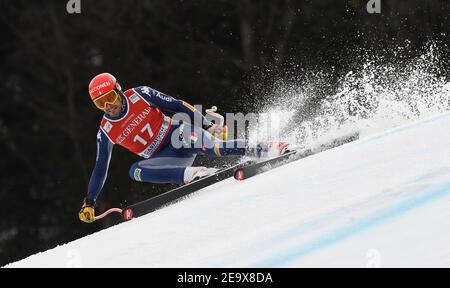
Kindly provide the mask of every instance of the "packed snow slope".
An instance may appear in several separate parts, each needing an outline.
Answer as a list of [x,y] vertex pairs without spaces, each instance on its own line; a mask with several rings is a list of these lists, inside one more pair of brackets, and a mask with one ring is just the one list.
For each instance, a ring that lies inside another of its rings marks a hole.
[[200,191],[184,200],[150,214],[116,226],[9,265],[9,267],[214,267],[274,267],[349,266],[353,267],[450,266],[450,113],[446,113],[363,138],[357,141],[278,168],[242,182],[229,179]]

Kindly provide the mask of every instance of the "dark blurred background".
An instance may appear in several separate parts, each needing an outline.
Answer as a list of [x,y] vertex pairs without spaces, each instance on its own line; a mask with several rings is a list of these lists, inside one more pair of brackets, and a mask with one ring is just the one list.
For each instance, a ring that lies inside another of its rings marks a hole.
[[[16,0],[12,1],[0,0],[1,49],[0,149],[1,153],[0,200],[2,204],[0,226],[0,266],[119,223],[115,217],[89,225],[79,222],[77,216],[95,160],[96,134],[102,114],[90,101],[86,86],[95,74],[107,71],[117,76],[124,88],[147,85],[193,104],[214,105],[227,112],[254,112],[264,92],[274,81],[309,71],[334,69],[337,75],[352,65],[357,65],[361,55],[408,43],[411,51],[419,51],[429,40],[448,44],[450,5],[448,0],[381,1],[381,13],[369,14],[366,8],[367,0],[318,0],[304,1],[282,0],[278,1],[256,0],[136,1],[81,0],[81,13],[69,14],[66,10],[67,1]],[[133,182],[128,176],[129,167],[138,157],[116,146],[113,154],[108,179],[98,202],[100,211],[110,207],[123,206],[168,190],[172,185],[155,185]],[[326,94],[328,87],[323,87],[322,96]]]

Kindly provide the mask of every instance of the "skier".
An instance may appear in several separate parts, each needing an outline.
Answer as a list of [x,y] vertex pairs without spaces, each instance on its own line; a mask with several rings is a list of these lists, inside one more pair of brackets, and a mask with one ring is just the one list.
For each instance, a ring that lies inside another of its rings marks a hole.
[[[94,222],[96,201],[105,182],[112,151],[115,143],[146,159],[135,162],[129,170],[129,175],[133,180],[153,183],[166,183],[187,184],[195,180],[215,173],[218,169],[203,167],[191,167],[197,154],[209,155],[218,157],[228,155],[249,155],[261,157],[264,153],[274,155],[281,155],[287,148],[288,144],[284,142],[266,143],[250,149],[245,140],[226,140],[226,132],[224,128],[208,120],[202,113],[186,102],[174,98],[147,86],[141,86],[130,89],[123,92],[119,83],[114,76],[109,73],[103,73],[94,77],[89,84],[89,94],[96,107],[104,112],[97,136],[97,150],[96,163],[89,182],[88,191],[79,213],[79,220],[88,223]],[[175,113],[185,113],[192,120],[192,124],[187,121],[176,121],[165,115],[163,111]]]

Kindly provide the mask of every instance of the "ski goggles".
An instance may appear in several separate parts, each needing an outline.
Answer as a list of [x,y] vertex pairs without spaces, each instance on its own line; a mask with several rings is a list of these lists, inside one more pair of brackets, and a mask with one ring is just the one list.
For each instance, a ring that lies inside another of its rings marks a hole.
[[96,107],[102,110],[103,110],[106,108],[107,104],[113,104],[118,100],[119,96],[119,94],[113,89],[105,94],[93,100],[94,103]]

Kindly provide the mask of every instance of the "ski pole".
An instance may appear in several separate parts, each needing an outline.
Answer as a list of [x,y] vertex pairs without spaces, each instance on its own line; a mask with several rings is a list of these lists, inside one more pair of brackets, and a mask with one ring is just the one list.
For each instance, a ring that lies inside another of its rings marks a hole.
[[118,208],[112,208],[99,215],[94,218],[95,220],[99,220],[114,212],[121,213],[122,213],[122,209]]

